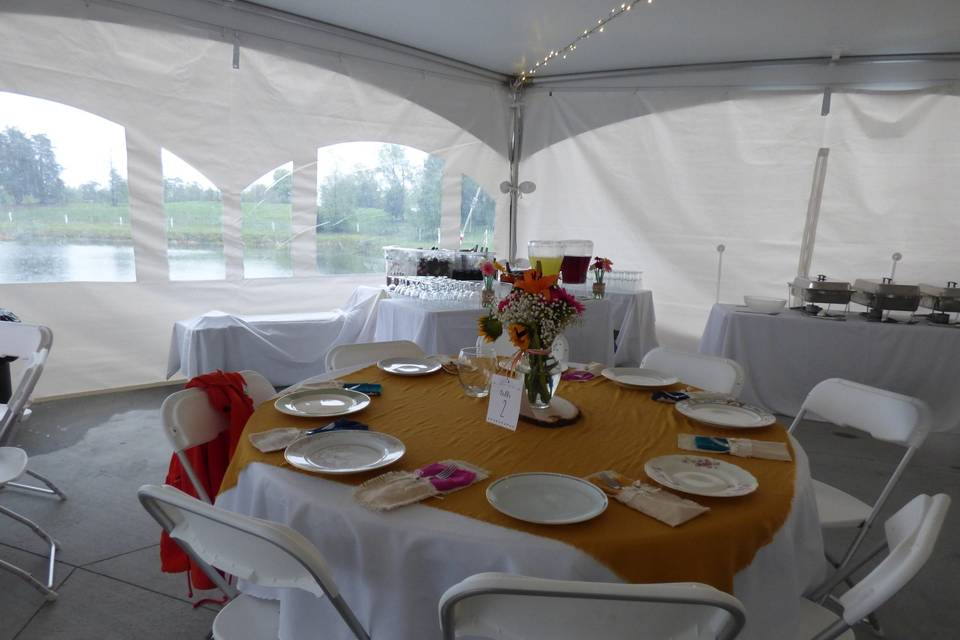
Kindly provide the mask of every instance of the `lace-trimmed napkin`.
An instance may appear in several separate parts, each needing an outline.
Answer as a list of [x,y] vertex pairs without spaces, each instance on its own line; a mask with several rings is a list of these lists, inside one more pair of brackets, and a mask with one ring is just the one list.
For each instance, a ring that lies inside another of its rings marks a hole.
[[368,426],[362,423],[342,418],[323,427],[310,429],[302,429],[291,427],[277,428],[262,432],[249,434],[248,439],[253,446],[264,453],[268,453],[284,449],[298,439],[312,433],[340,430],[368,430]]
[[[489,473],[485,470],[465,462],[457,460],[444,460],[426,466],[416,471],[391,471],[371,479],[358,486],[354,493],[354,499],[363,506],[376,511],[385,511],[417,502],[432,497],[445,495],[470,486],[489,477]],[[456,470],[449,477],[441,479],[436,477],[449,464],[456,465]]]
[[[654,485],[632,480],[614,471],[604,471],[590,475],[587,479],[597,485],[606,493],[625,505],[660,521],[670,526],[675,527],[709,511],[709,507],[705,507],[689,499],[680,497]],[[616,479],[624,487],[616,490],[601,480],[601,474],[608,474]]]
[[717,453],[728,453],[735,456],[787,461],[792,460],[786,443],[763,441],[744,438],[735,438],[700,436],[689,434],[678,434],[678,447],[685,450],[698,451],[707,451]]

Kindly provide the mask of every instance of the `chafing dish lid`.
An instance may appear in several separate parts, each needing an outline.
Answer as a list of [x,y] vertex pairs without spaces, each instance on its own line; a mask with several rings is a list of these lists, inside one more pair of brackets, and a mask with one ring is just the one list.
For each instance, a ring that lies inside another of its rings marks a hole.
[[945,286],[941,286],[922,283],[919,286],[920,294],[940,298],[960,299],[960,287],[958,287],[958,283],[954,281],[950,281]]
[[801,289],[831,291],[846,291],[851,290],[850,282],[829,279],[823,274],[812,277],[797,276],[793,281],[792,286],[797,289]]
[[917,285],[896,284],[888,278],[881,279],[857,279],[854,283],[854,289],[867,293],[888,296],[919,296],[920,292]]

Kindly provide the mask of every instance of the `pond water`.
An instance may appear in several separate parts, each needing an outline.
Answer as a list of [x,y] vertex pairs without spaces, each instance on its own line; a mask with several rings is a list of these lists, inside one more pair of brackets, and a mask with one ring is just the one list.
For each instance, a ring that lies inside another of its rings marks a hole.
[[[128,245],[90,244],[27,243],[15,241],[0,241],[0,283],[49,282],[85,281],[90,282],[132,282],[136,281],[134,248]],[[222,280],[225,276],[223,249],[213,248],[169,249],[170,280]],[[287,277],[292,275],[292,264],[288,248],[248,248],[244,256],[244,271],[247,278]]]

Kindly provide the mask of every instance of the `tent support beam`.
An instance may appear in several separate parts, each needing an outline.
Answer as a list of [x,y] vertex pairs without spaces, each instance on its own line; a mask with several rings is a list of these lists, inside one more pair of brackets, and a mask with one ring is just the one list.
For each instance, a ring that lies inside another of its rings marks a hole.
[[508,254],[510,262],[515,262],[517,254],[517,233],[519,192],[519,167],[522,149],[523,125],[523,84],[515,81],[511,86],[511,105],[512,121],[510,142],[508,153],[510,168],[510,183],[513,187],[509,193],[509,239]]
[[650,76],[682,72],[691,72],[745,70],[780,66],[784,67],[818,65],[816,66],[871,64],[885,64],[901,62],[953,62],[960,61],[960,52],[944,52],[938,53],[847,56],[838,59],[831,57],[818,57],[754,60],[710,63],[701,63],[629,68],[608,71],[584,72],[528,77],[527,83],[534,86],[548,86],[590,80],[627,78],[638,76]]

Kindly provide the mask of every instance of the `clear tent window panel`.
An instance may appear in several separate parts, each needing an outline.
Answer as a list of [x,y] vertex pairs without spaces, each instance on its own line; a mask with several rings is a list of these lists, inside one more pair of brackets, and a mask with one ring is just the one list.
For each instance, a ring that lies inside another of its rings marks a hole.
[[248,186],[241,194],[242,220],[242,236],[244,248],[243,269],[245,278],[289,277],[293,275],[291,252],[292,230],[292,211],[293,163],[289,162],[265,174]]
[[496,203],[492,196],[475,180],[467,175],[463,175],[461,185],[460,226],[460,248],[492,248],[494,235],[496,208]]
[[408,146],[377,142],[350,142],[319,148],[317,171],[318,176],[316,230],[318,271],[322,274],[361,273],[378,273],[384,270],[383,246],[429,247],[438,245],[440,236],[443,159]]
[[0,92],[0,283],[99,281],[126,282],[136,281],[134,254],[128,203],[125,131],[123,127],[91,113],[55,102],[24,95]]
[[161,154],[163,171],[165,225],[167,236],[167,250],[170,281],[204,280],[225,280],[225,262],[223,244],[221,193],[209,179],[170,151],[163,149]]

